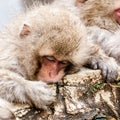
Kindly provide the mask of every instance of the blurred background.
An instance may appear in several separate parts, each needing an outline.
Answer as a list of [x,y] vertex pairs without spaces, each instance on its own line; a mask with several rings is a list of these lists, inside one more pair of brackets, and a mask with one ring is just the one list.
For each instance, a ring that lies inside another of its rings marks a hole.
[[12,17],[19,13],[23,10],[22,3],[22,1],[20,0],[0,0],[0,29],[1,29],[10,21]]
[[[31,6],[34,1],[39,1],[37,0],[0,0],[0,31],[6,24],[10,23],[9,22],[12,18],[13,17],[15,16],[22,11],[24,11],[26,7],[27,7]],[[48,3],[54,0],[38,0],[44,3]]]

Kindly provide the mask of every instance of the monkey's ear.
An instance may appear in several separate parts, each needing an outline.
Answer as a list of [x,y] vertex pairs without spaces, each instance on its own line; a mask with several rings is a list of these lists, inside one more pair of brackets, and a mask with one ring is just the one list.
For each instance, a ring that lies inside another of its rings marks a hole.
[[26,24],[24,24],[22,29],[19,35],[21,39],[22,39],[30,34],[31,32],[30,26]]

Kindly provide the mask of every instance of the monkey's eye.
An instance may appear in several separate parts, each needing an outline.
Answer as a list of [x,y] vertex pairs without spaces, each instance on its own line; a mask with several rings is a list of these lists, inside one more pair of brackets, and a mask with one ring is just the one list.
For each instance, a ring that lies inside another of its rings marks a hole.
[[56,59],[52,56],[46,56],[45,58],[50,61],[55,61]]

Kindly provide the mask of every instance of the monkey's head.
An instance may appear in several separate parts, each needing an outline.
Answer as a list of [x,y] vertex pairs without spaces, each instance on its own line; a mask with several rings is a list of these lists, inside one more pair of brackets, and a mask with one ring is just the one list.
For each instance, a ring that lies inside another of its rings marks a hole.
[[23,39],[25,38],[26,41],[30,41],[32,39],[37,57],[38,62],[39,66],[37,73],[37,78],[38,80],[42,80],[49,83],[50,82],[56,82],[62,78],[65,74],[70,74],[80,70],[81,67],[86,60],[87,56],[86,44],[86,40],[84,39],[86,35],[86,30],[83,24],[80,22],[79,18],[64,10],[54,9],[43,8],[44,13],[46,11],[46,14],[45,14],[43,19],[41,18],[39,19],[35,18],[31,25],[24,24],[22,30],[20,34],[20,38]]
[[83,23],[84,21],[86,25],[91,26],[96,25],[104,29],[106,29],[112,31],[117,30],[119,28],[120,20],[120,0],[75,0],[77,1],[76,4],[80,9],[80,16],[83,20]]

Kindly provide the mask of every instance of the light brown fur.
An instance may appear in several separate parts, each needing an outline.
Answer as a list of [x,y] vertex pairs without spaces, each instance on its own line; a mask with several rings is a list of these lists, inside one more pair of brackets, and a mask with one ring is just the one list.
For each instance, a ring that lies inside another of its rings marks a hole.
[[[41,82],[43,80],[35,74],[42,68],[37,64],[41,64],[41,60],[43,56],[54,56],[57,60],[62,61],[67,61],[71,64],[65,69],[64,74],[68,74],[76,72],[80,70],[83,65],[90,64],[94,69],[100,68],[105,78],[109,81],[113,81],[117,76],[117,65],[113,58],[107,57],[104,53],[98,46],[93,44],[87,37],[87,32],[85,27],[79,19],[79,18],[67,10],[63,8],[54,7],[47,5],[45,6],[37,6],[30,9],[26,13],[21,15],[15,19],[13,21],[5,30],[0,33],[0,75],[0,97],[10,102],[14,102],[27,103],[32,106],[39,108],[44,108],[53,101],[53,97],[51,91],[45,83]],[[5,106],[4,110],[7,108]],[[8,110],[7,112],[11,113]],[[39,76],[39,71],[38,74]]]
[[[116,1],[108,0],[68,0],[70,1],[64,0],[55,0],[52,4],[52,6],[59,6],[70,11],[72,13],[76,15],[80,18],[87,28],[87,37],[88,41],[94,43],[94,45],[96,45],[100,47],[100,49],[102,48],[104,52],[111,57],[113,57],[118,61],[119,61],[118,58],[119,55],[116,56],[115,52],[119,53],[119,49],[118,52],[114,49],[114,47],[111,47],[113,43],[112,44],[112,40],[110,40],[111,42],[109,43],[109,39],[113,39],[114,38],[109,38],[112,37],[113,33],[114,32],[118,30],[120,25],[117,22],[113,15],[115,9],[119,8],[120,4],[120,0],[114,0]],[[119,40],[118,39],[116,43],[114,39],[114,43],[115,47],[119,45],[118,44]],[[103,70],[101,65],[99,65],[98,64],[98,68]],[[92,65],[94,60],[92,61],[91,62]],[[114,67],[114,64],[111,64],[111,66],[113,65]],[[105,76],[107,75],[102,74]],[[99,61],[98,58],[97,61]],[[97,63],[99,64],[99,62]],[[114,36],[115,38],[115,35]]]
[[[41,62],[41,56],[52,56],[56,57],[59,61],[65,60],[69,61],[71,66],[70,65],[65,74],[78,71],[88,58],[89,54],[88,49],[86,49],[86,42],[85,38],[86,34],[86,30],[83,24],[79,22],[79,18],[76,17],[66,10],[48,6],[37,6],[30,9],[25,13],[17,17],[13,21],[5,30],[0,33],[0,67],[0,97],[10,102],[14,102],[27,103],[34,106],[38,108],[46,108],[46,105],[50,104],[53,100],[52,92],[45,83],[41,82],[41,80],[37,79],[36,72],[41,68],[38,66],[38,62]],[[7,108],[5,107],[3,111]],[[5,112],[7,113],[9,111],[9,110]]]
[[82,19],[86,26],[96,26],[94,25],[101,27],[99,28],[105,29],[109,31],[115,31],[119,28],[119,24],[118,24],[113,16],[114,16],[113,14],[115,9],[118,7],[120,7],[120,0],[113,0],[115,1],[111,0],[87,0],[83,3],[81,3],[78,1],[77,7],[79,7],[80,13],[80,18]]

